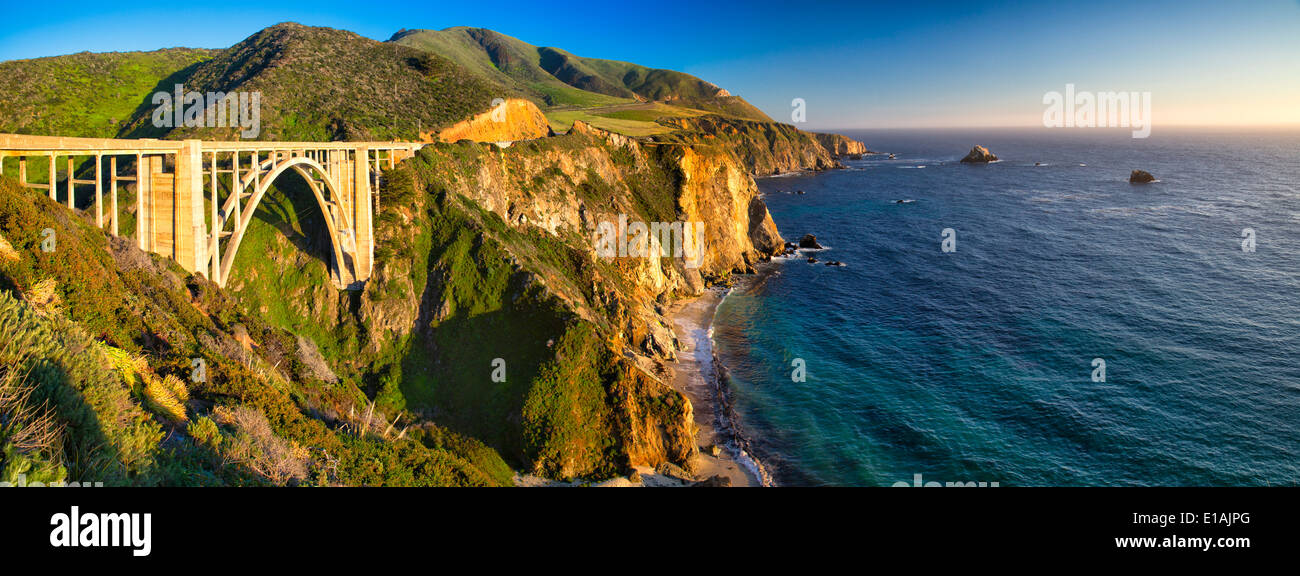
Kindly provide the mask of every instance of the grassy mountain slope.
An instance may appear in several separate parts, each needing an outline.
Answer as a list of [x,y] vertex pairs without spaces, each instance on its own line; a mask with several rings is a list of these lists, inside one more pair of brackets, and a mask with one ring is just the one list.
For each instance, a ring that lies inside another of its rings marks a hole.
[[527,97],[544,106],[590,106],[615,104],[630,101],[630,97],[621,97],[586,91],[569,85],[542,70],[538,64],[537,48],[519,40],[493,31],[477,28],[457,27],[439,31],[402,31],[393,36],[390,42],[431,52],[442,56],[497,85]]
[[515,96],[514,91],[428,51],[367,39],[351,32],[286,23],[265,29],[226,50],[172,49],[144,52],[81,54],[0,63],[0,132],[70,136],[138,138],[142,137],[238,139],[236,128],[160,128],[152,125],[154,92],[172,93],[175,83],[200,93],[241,91],[261,93],[261,140],[321,140],[416,139],[420,132],[440,128],[489,109],[494,98]]
[[670,132],[674,129],[657,121],[661,119],[700,116],[708,112],[658,102],[634,103],[578,109],[553,109],[546,113],[551,129],[557,133],[570,131],[575,121],[582,121],[601,129],[635,137],[643,137]]
[[752,120],[770,120],[766,115],[740,98],[728,94],[715,85],[690,75],[670,70],[654,69],[630,63],[576,56],[558,48],[538,47],[494,31],[478,28],[455,27],[442,30],[404,30],[391,37],[390,42],[440,54],[493,81],[513,88],[547,106],[564,107],[585,107],[614,104],[620,100],[661,101]]
[[[508,96],[498,87],[439,55],[391,43],[377,42],[346,31],[287,23],[264,29],[195,68],[187,80],[187,89],[203,92],[261,92],[261,140],[304,140],[308,141],[417,139],[419,132],[445,126],[489,109],[494,98]],[[131,137],[190,137],[236,139],[237,129],[207,128],[180,128],[170,131],[153,127],[147,110],[134,116],[124,135]]]
[[182,81],[195,66],[213,57],[218,51],[198,49],[174,48],[149,52],[85,53],[34,59],[0,62],[0,132],[26,134],[111,138],[116,136],[138,111],[150,106],[149,97],[160,87]]

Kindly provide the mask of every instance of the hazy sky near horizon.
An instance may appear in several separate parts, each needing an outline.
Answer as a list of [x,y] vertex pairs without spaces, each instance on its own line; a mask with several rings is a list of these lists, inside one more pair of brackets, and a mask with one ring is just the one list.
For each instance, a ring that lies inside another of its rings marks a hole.
[[651,3],[603,2],[457,2],[381,3],[285,0],[273,3],[227,0],[217,4],[140,2],[124,7],[111,2],[51,1],[8,6],[0,37],[0,61],[90,51],[148,50],[176,46],[224,48],[275,22],[291,21],[345,29],[382,41],[401,28],[487,27],[537,45],[560,47],[578,55],[621,60],[695,74],[746,98],[779,121],[790,121],[791,100],[804,98],[809,128],[865,128],[1041,125],[1044,94],[1074,84],[1079,91],[1151,92],[1154,125],[1300,125],[1300,0],[1185,1],[971,2],[736,2],[727,4],[662,0]]

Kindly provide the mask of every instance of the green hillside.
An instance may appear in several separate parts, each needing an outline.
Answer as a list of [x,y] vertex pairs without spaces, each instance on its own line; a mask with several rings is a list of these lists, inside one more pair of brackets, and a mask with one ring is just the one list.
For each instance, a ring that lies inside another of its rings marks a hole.
[[143,137],[236,139],[237,128],[159,128],[152,125],[154,92],[172,93],[175,83],[200,93],[241,91],[261,93],[261,140],[316,140],[416,139],[420,131],[431,131],[489,109],[494,98],[514,96],[518,93],[435,54],[392,43],[382,43],[345,31],[286,23],[267,28],[224,51],[178,48],[150,52],[86,53],[0,63],[0,132],[65,136],[138,138]]
[[739,97],[731,96],[715,85],[690,75],[670,70],[654,69],[626,62],[580,57],[554,47],[538,47],[494,31],[478,28],[456,27],[442,30],[403,30],[394,35],[389,42],[437,53],[494,82],[515,89],[547,107],[589,107],[631,101],[660,101],[746,119],[771,121],[766,115]]
[[[139,251],[130,240],[111,238],[79,216],[7,178],[0,178],[0,480],[104,482],[113,485],[242,485],[246,484],[389,485],[509,485],[511,470],[494,451],[480,443],[427,423],[410,425],[388,418],[371,404],[355,380],[332,377],[311,340],[268,325],[201,278],[185,274],[174,262]],[[54,229],[58,243],[52,253],[42,249],[42,229]],[[192,375],[195,358],[205,361],[204,378]]]
[[114,138],[137,112],[151,107],[149,99],[153,92],[184,80],[197,65],[211,58],[220,51],[198,49],[175,48],[148,52],[81,53],[62,56],[0,62],[0,132],[9,133]]
[[[500,88],[444,58],[431,53],[391,43],[380,43],[347,31],[285,23],[262,30],[193,69],[186,88],[204,93],[242,91],[261,93],[261,133],[258,140],[304,140],[309,141],[415,139],[420,132],[448,125],[489,109],[494,98],[506,96]],[[128,137],[187,136],[233,139],[237,130],[216,128],[180,128],[170,131],[153,127],[147,113],[137,114],[124,134]]]
[[490,30],[464,27],[399,32],[388,42],[377,42],[346,31],[286,23],[267,28],[224,51],[177,48],[150,52],[86,53],[0,63],[0,132],[91,137],[237,139],[237,128],[173,128],[152,126],[153,93],[172,93],[175,83],[197,92],[258,92],[261,96],[261,140],[322,140],[411,139],[487,110],[495,98],[527,97],[545,108],[554,128],[565,129],[578,119],[629,135],[646,136],[665,132],[655,120],[711,113],[738,119],[770,121],[759,109],[695,76],[618,61],[579,57],[557,48],[538,47]]
[[485,29],[458,27],[440,31],[400,31],[390,42],[435,53],[452,61],[469,71],[511,92],[523,95],[543,106],[574,106],[585,107],[630,102],[630,97],[620,97],[586,91],[566,84],[542,70],[538,63],[537,48],[514,38]]

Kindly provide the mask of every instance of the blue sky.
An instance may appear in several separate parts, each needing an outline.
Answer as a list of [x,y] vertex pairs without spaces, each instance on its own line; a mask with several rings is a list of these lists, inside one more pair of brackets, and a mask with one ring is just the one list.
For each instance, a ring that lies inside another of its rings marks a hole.
[[680,2],[673,0],[650,2],[336,2],[331,0],[263,2],[132,4],[54,1],[9,5],[0,38],[0,61],[84,51],[144,50],[175,46],[224,48],[267,26],[284,21],[343,28],[383,41],[400,28],[440,28],[463,25],[491,28],[535,44],[561,47],[579,55],[616,59],[695,74],[743,96],[779,120],[788,120],[792,98],[805,99],[809,128],[943,126],[1030,126],[1041,122],[1043,94],[1075,83],[1078,90],[1151,92],[1156,124],[1300,124],[1300,0],[1204,1],[950,2]]

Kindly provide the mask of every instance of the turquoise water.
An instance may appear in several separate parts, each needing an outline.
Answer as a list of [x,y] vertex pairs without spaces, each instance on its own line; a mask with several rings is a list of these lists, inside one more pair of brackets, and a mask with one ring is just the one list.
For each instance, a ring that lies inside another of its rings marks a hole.
[[[759,181],[774,218],[788,241],[811,231],[830,249],[815,256],[847,262],[841,269],[792,259],[774,265],[767,276],[727,297],[715,318],[714,335],[742,431],[755,454],[783,485],[889,485],[901,481],[995,481],[1002,485],[1295,485],[1300,470],[1300,132],[1155,131],[1147,140],[1134,140],[1125,132],[1044,129],[1031,132],[854,132],[872,149],[897,153],[848,162],[849,169]],[[975,144],[986,145],[1004,161],[982,167],[956,163]],[[1135,167],[1151,171],[1161,182],[1136,187],[1125,180]],[[956,252],[941,251],[941,230],[956,230]],[[1242,230],[1249,227],[1256,233],[1256,252],[1242,251]],[[794,359],[806,362],[807,381],[791,381]],[[1093,382],[1095,357],[1106,361],[1105,382]]]

